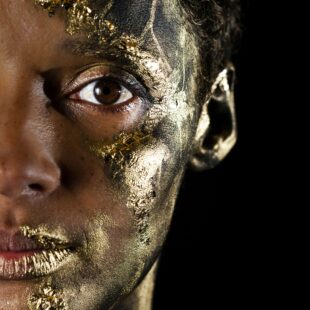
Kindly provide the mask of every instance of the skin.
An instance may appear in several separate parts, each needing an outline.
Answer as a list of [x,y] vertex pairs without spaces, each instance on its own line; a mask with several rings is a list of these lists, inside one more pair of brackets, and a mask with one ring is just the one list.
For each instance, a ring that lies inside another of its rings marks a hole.
[[[135,290],[157,260],[167,233],[182,176],[195,146],[200,116],[201,96],[198,96],[199,82],[199,56],[196,42],[175,1],[115,1],[105,17],[117,27],[116,36],[127,33],[137,41],[138,53],[125,52],[88,38],[87,29],[70,35],[66,30],[66,12],[58,9],[54,17],[48,17],[46,12],[29,0],[19,1],[0,0],[0,67],[0,229],[13,230],[26,225],[34,229],[42,227],[49,233],[64,236],[74,245],[75,251],[69,261],[59,270],[49,275],[21,281],[0,280],[0,309],[30,309],[46,287],[51,288],[66,305],[64,309],[111,309],[138,309],[136,298],[143,291],[152,292],[144,282]],[[134,96],[130,103],[122,106],[99,106],[84,100],[78,100],[82,86],[103,76],[112,76],[125,85]],[[106,2],[94,1],[93,11],[103,10]],[[202,98],[211,98],[211,93],[205,93]],[[147,276],[153,281],[153,272]],[[123,308],[121,304],[132,305]]]

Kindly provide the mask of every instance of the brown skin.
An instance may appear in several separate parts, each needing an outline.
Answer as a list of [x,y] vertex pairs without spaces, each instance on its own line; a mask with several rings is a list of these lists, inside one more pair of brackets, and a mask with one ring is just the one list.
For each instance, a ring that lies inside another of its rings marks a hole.
[[[190,53],[182,42],[181,33],[185,36],[187,42],[194,42],[194,38],[186,31],[173,33],[167,39],[167,47],[161,42],[164,54],[173,71],[162,69],[166,84],[157,95],[148,85],[148,99],[133,91],[134,97],[125,109],[116,109],[112,106],[97,107],[92,103],[77,99],[79,86],[69,91],[66,86],[86,64],[92,69],[85,69],[76,81],[77,84],[90,78],[94,79],[113,72],[117,77],[127,71],[128,65],[88,56],[75,54],[64,48],[63,41],[84,35],[78,34],[71,37],[65,31],[65,11],[58,11],[55,17],[50,18],[30,1],[14,1],[0,0],[0,110],[0,229],[13,232],[23,225],[34,227],[44,224],[52,232],[60,228],[74,245],[76,251],[71,261],[60,270],[47,277],[18,281],[0,280],[0,309],[28,309],[28,297],[37,293],[38,287],[48,280],[54,288],[64,292],[62,296],[70,309],[108,309],[122,297],[130,293],[143,278],[157,258],[168,230],[178,189],[194,143],[199,114],[199,105],[196,100],[198,58],[192,45]],[[133,34],[138,37],[142,30],[134,29],[135,19],[127,19],[120,28],[131,29]],[[133,137],[135,141],[123,152],[127,140],[118,138],[121,133]],[[167,21],[161,15],[162,23],[172,24],[178,30],[177,19]],[[108,18],[119,26],[120,21],[113,14]],[[146,45],[156,54],[155,47],[146,40]],[[151,1],[145,1],[147,13],[150,9]],[[171,43],[178,55],[171,54]],[[61,100],[54,100],[53,96],[58,97],[62,90]],[[184,63],[189,74],[184,74]],[[130,76],[135,74],[133,68]]]

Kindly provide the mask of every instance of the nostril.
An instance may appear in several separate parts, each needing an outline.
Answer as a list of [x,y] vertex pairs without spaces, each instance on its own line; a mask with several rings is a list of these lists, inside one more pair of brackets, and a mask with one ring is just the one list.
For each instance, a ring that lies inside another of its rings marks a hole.
[[28,185],[29,189],[31,189],[33,191],[40,192],[44,191],[44,188],[41,184],[35,183]]

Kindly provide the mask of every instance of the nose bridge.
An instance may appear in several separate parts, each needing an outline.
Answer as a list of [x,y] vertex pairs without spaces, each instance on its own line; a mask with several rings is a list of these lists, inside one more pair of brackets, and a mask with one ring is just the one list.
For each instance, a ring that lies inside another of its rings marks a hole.
[[49,193],[53,191],[58,187],[60,178],[60,171],[52,156],[51,152],[47,149],[48,141],[42,141],[43,133],[41,124],[44,120],[42,117],[43,111],[40,107],[40,98],[33,97],[31,74],[26,75],[17,64],[14,69],[3,66],[1,69],[0,76],[6,77],[0,80],[0,195],[15,197],[25,194]]
[[37,141],[38,137],[33,130],[32,132],[28,127],[26,121],[28,114],[20,111],[17,114],[14,109],[10,109],[0,116],[0,162],[3,170],[13,169],[17,170],[22,168],[18,166],[23,166],[33,158],[39,155],[42,151],[38,139]]
[[26,80],[20,66],[12,61],[13,62],[6,62],[1,66],[0,79],[0,156],[3,162],[3,157],[6,153],[15,154],[18,148],[20,153],[27,150],[26,145],[30,142],[27,136],[29,129],[27,131],[28,124],[31,120],[31,104],[29,96],[29,80]]

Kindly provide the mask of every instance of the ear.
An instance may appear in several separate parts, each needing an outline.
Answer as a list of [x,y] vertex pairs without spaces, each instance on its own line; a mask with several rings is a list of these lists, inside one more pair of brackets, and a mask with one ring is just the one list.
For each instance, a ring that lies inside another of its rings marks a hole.
[[202,108],[194,142],[194,151],[191,157],[190,162],[191,166],[196,170],[201,170],[214,168],[232,149],[236,142],[237,134],[234,101],[234,92],[235,72],[234,67],[231,65],[219,74],[211,90],[211,96],[208,97]]

